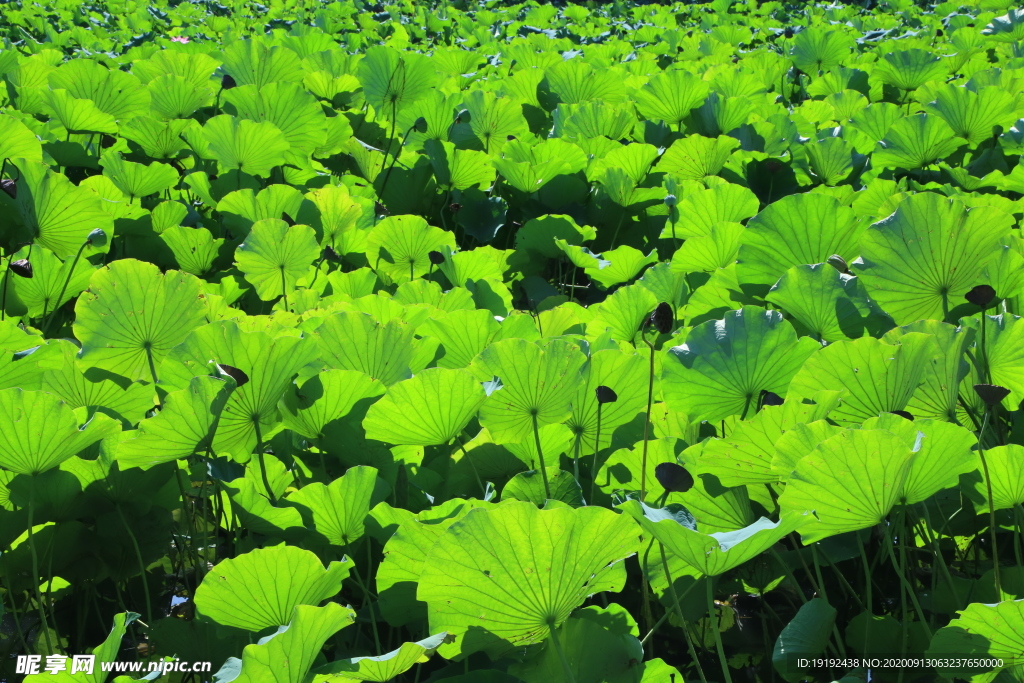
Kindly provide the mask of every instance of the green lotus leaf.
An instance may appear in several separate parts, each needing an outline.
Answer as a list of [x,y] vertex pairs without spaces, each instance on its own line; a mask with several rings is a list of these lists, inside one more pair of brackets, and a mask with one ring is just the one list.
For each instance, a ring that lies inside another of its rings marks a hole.
[[160,237],[171,250],[179,267],[183,271],[199,277],[203,276],[211,270],[222,246],[225,242],[225,238],[214,238],[208,229],[202,228],[190,228],[177,225],[165,229],[160,233]]
[[473,187],[489,188],[495,179],[495,169],[488,154],[474,150],[456,150],[454,144],[437,140],[428,140],[423,146],[430,160],[439,189],[449,190],[453,189],[464,190]]
[[549,138],[542,142],[532,146],[526,142],[519,140],[508,141],[501,149],[501,157],[493,160],[494,166],[510,185],[519,191],[529,194],[537,192],[557,176],[575,173],[586,167],[588,159],[582,149],[568,141],[555,138]]
[[63,262],[50,250],[37,245],[30,245],[18,251],[13,260],[26,259],[32,263],[33,271],[33,278],[12,278],[10,282],[19,299],[27,308],[27,312],[30,317],[43,318],[78,295],[88,287],[90,278],[98,268],[87,260],[79,260],[72,272],[70,260]]
[[202,136],[208,145],[210,154],[218,163],[219,173],[223,174],[236,169],[254,176],[268,177],[274,167],[282,165],[285,161],[285,154],[291,147],[281,130],[268,121],[256,122],[246,119],[239,119],[229,115],[219,115],[208,120],[203,127]]
[[866,154],[874,150],[876,144],[885,139],[889,131],[896,122],[904,118],[903,112],[897,105],[886,102],[875,102],[855,114],[849,122],[849,127],[855,134],[852,140],[856,144],[858,152]]
[[270,122],[281,132],[288,143],[292,152],[308,155],[324,145],[327,139],[327,119],[320,104],[300,84],[286,81],[269,83],[258,89],[253,85],[240,86],[225,93],[225,99],[234,113],[241,118],[259,122]]
[[385,683],[407,671],[434,651],[442,644],[448,633],[443,632],[419,641],[403,643],[399,648],[384,655],[355,657],[347,659],[337,660],[314,671],[313,683],[331,683],[335,681],[369,681],[377,683]]
[[[598,507],[539,509],[533,503],[509,502],[488,510],[474,510],[450,527],[433,546],[419,580],[417,598],[427,603],[431,632],[446,631],[456,636],[455,642],[438,648],[447,659],[483,650],[495,654],[545,640],[553,629],[557,629],[588,596],[599,592],[621,590],[626,576],[621,561],[638,550],[636,526],[629,518]],[[601,537],[599,545],[585,540]],[[483,618],[488,627],[479,628]]]
[[878,429],[850,429],[823,442],[813,451],[798,462],[779,501],[783,513],[812,510],[816,518],[801,528],[800,533],[804,545],[839,534],[867,528],[880,523],[900,500],[900,495],[914,456],[912,449],[897,435]]
[[249,283],[253,285],[259,298],[265,301],[273,300],[283,295],[287,299],[288,292],[294,288],[298,280],[308,274],[310,267],[320,252],[314,230],[306,225],[290,225],[279,218],[267,218],[254,223],[244,242],[237,248],[235,254],[237,266]]
[[844,429],[834,425],[825,420],[817,420],[812,422],[796,424],[780,436],[774,444],[775,454],[771,461],[771,469],[778,475],[779,479],[785,481],[795,469],[797,464],[802,458],[810,453],[822,442],[841,433]]
[[[996,510],[1012,509],[1024,502],[1024,474],[1020,466],[1021,458],[1024,454],[1024,446],[1012,444],[984,450],[984,455],[991,481],[993,503]],[[980,476],[969,482],[970,487],[965,492],[974,504],[975,511],[979,514],[990,511],[990,507],[983,467],[978,466]]]
[[579,226],[572,217],[560,215],[546,215],[530,219],[516,232],[515,243],[516,248],[531,252],[547,258],[558,258],[563,252],[556,243],[560,240],[564,240],[567,244],[578,246],[581,242],[596,239],[596,230],[591,226]]
[[605,289],[630,281],[638,275],[647,266],[658,262],[657,250],[653,250],[646,255],[634,248],[627,245],[623,245],[599,255],[591,255],[585,248],[568,245],[562,240],[556,240],[556,244],[567,253],[575,265],[581,265],[589,277]]
[[359,62],[358,75],[366,99],[381,115],[394,120],[398,113],[409,105],[425,97],[434,86],[436,78],[434,68],[427,57],[413,53],[403,53],[389,47],[376,46],[367,50],[365,57]]
[[260,331],[244,331],[233,321],[222,321],[197,328],[168,355],[160,369],[162,383],[173,389],[186,388],[194,377],[219,374],[215,364],[225,364],[242,370],[249,378],[249,382],[232,391],[218,424],[214,441],[214,452],[233,455],[238,460],[245,461],[256,446],[258,430],[266,442],[280,428],[278,402],[291,386],[293,377],[317,356],[318,348],[312,339],[290,335],[276,336]]
[[156,159],[171,159],[176,157],[180,151],[187,147],[184,137],[188,137],[188,130],[201,129],[194,119],[184,119],[162,122],[147,116],[139,116],[120,124],[120,134],[125,138],[139,145],[147,156]]
[[231,192],[223,197],[215,206],[222,219],[222,224],[230,232],[237,235],[247,234],[254,223],[264,219],[280,219],[285,213],[301,224],[308,224],[313,219],[312,212],[307,213],[309,204],[304,202],[303,194],[292,186],[280,184],[272,184],[257,192],[248,188]]
[[827,186],[834,186],[847,178],[854,170],[854,147],[848,142],[842,138],[829,136],[814,142],[808,142],[798,147],[797,152],[803,156],[797,162],[801,167],[805,167],[811,178]]
[[644,118],[651,120],[660,120],[669,125],[677,127],[690,115],[691,110],[701,105],[709,92],[708,84],[698,76],[683,69],[671,69],[657,74],[634,95],[639,111]]
[[445,353],[437,362],[437,366],[443,368],[465,368],[483,350],[499,331],[500,326],[488,310],[454,310],[444,317],[431,319],[426,322],[420,332],[428,334],[439,340]]
[[[54,252],[59,258],[66,259],[75,255],[93,230],[99,229],[112,236],[114,230],[113,221],[103,208],[97,195],[84,188],[75,186],[62,174],[54,173],[45,165],[23,160],[13,160],[20,174],[17,183],[17,199],[15,203],[22,220],[24,231],[24,242],[33,242]],[[83,253],[90,255],[96,251],[88,248]]]
[[598,405],[595,389],[599,386],[607,386],[617,393],[617,402],[605,404],[601,407],[601,448],[610,446],[615,428],[630,422],[645,407],[647,366],[642,356],[616,349],[605,349],[593,353],[582,371],[582,377],[572,403],[572,415],[566,424],[580,442],[580,446],[584,453],[592,452],[597,444],[597,413]]
[[1010,11],[1005,15],[995,18],[982,29],[981,34],[994,42],[1009,43],[1015,43],[1024,38],[1024,10],[1016,9]]
[[611,103],[616,103],[624,99],[624,84],[620,75],[611,69],[605,68],[597,68],[580,60],[561,60],[545,69],[545,81],[550,91],[560,103],[575,104],[595,100]]
[[241,660],[230,657],[217,674],[217,680],[223,683],[259,683],[270,680],[280,683],[301,683],[309,679],[310,671],[326,641],[338,631],[355,621],[355,611],[335,603],[329,603],[320,608],[304,604],[296,604],[286,625],[281,627],[274,633],[244,648]]
[[[521,104],[507,97],[499,97],[493,93],[480,90],[471,90],[465,98],[465,106],[470,115],[467,132],[460,131],[460,127],[467,124],[457,124],[452,130],[451,136],[456,143],[462,137],[468,137],[475,145],[486,153],[499,152],[506,144],[510,135],[517,137],[529,133],[529,126],[523,115],[523,109]],[[444,123],[445,131],[451,124],[450,116]]]
[[460,369],[431,368],[391,386],[386,396],[371,406],[363,423],[369,438],[397,445],[439,445],[449,443],[463,431],[486,397],[483,387],[470,373]]
[[118,120],[126,120],[147,113],[149,106],[149,93],[135,76],[119,69],[109,69],[95,60],[85,59],[72,59],[66,61],[55,71],[48,75],[48,84],[54,91],[64,89],[73,97],[91,101],[101,111]]
[[942,667],[937,670],[943,676],[962,678],[981,683],[998,680],[1001,671],[1010,671],[1013,678],[1020,667],[1019,659],[1024,643],[1024,600],[1008,600],[994,604],[972,603],[959,613],[958,617],[935,633],[925,656],[946,659],[998,659],[1004,663],[999,667]]
[[819,193],[804,193],[787,196],[773,203],[750,220],[740,239],[738,274],[742,282],[773,284],[792,266],[822,263],[835,253],[851,262],[858,253],[858,240],[863,230],[852,210],[840,204],[835,198]]
[[986,265],[998,253],[997,247],[1012,225],[1012,218],[998,209],[985,206],[967,209],[962,202],[929,192],[921,192],[902,201],[893,215],[871,226],[861,238],[861,260],[851,265],[868,289],[868,293],[901,326],[921,319],[946,320],[954,308],[964,300],[964,295],[977,284]]
[[172,74],[166,74],[151,81],[147,86],[150,96],[150,104],[152,112],[161,120],[187,119],[200,109],[212,103],[213,99],[213,92],[204,84],[198,85],[184,77]]
[[[618,140],[629,137],[637,121],[633,108],[621,104],[612,105],[599,101],[591,101],[580,104],[560,104],[555,108],[555,137],[565,137],[574,141],[581,146],[592,144],[604,145],[603,140]],[[518,73],[530,73],[524,70]]]
[[935,341],[929,336],[919,333],[908,333],[897,340],[897,345],[887,344],[877,339],[866,337],[852,341],[839,341],[829,345],[810,357],[793,379],[790,387],[791,397],[809,397],[821,390],[842,391],[842,403],[831,413],[831,419],[842,425],[853,426],[882,413],[905,409],[912,396],[923,381],[929,366],[929,361],[936,353]]
[[62,89],[44,91],[44,105],[46,113],[67,130],[72,133],[105,133],[113,135],[117,133],[117,124],[115,118],[99,109],[92,100],[76,98],[66,90]]
[[308,439],[322,439],[327,425],[348,415],[360,401],[385,394],[385,387],[378,381],[361,372],[353,370],[331,369],[319,373],[298,384],[294,391],[286,391],[281,403],[283,421],[288,428]]
[[831,342],[866,336],[876,336],[893,327],[893,321],[871,301],[859,286],[859,278],[841,273],[824,262],[811,265],[793,266],[772,288],[765,299],[791,315],[798,331],[812,336],[820,341]]
[[952,128],[935,115],[920,114],[901,118],[891,126],[883,139],[879,141],[871,159],[874,166],[915,169],[930,165],[950,155],[962,146],[963,142],[955,136]]
[[686,196],[678,206],[679,220],[663,228],[661,238],[688,238],[706,236],[716,224],[724,222],[742,222],[758,213],[759,202],[753,192],[742,186],[727,183]]
[[733,531],[706,534],[697,531],[691,517],[684,509],[677,506],[666,508],[654,508],[635,500],[628,500],[619,507],[636,520],[644,530],[664,545],[666,551],[680,558],[706,576],[719,575],[746,562],[770,548],[781,539],[795,530],[803,528],[811,521],[809,513],[792,511],[784,514],[777,523],[763,517],[746,527]]
[[230,500],[232,513],[236,515],[240,526],[262,535],[294,541],[308,537],[307,526],[298,509],[291,507],[278,507],[270,503],[264,486],[250,478],[240,477],[224,485],[224,490]]
[[523,339],[507,339],[490,344],[474,361],[470,369],[479,379],[496,377],[500,379],[502,386],[487,397],[480,409],[480,421],[498,442],[519,443],[532,436],[534,424],[541,426],[564,421],[572,415],[572,401],[577,390],[576,381],[586,358],[575,345],[567,341],[555,340],[543,348]]
[[726,313],[725,319],[705,322],[692,329],[684,344],[671,349],[662,371],[662,389],[666,401],[672,409],[684,412],[693,418],[714,421],[739,414],[743,420],[748,413],[755,410],[762,390],[784,395],[791,380],[805,360],[815,351],[818,345],[808,338],[798,339],[793,328],[778,311],[769,311],[753,306],[745,306],[739,310]]
[[785,680],[795,683],[806,678],[806,667],[799,666],[799,660],[813,658],[822,654],[828,645],[831,633],[835,623],[837,612],[824,598],[814,598],[801,606],[794,618],[783,628],[776,641],[772,657],[772,664]]
[[385,273],[396,283],[408,282],[428,273],[431,269],[430,251],[442,251],[446,247],[454,252],[455,246],[453,234],[436,227],[430,226],[425,219],[419,216],[406,215],[388,217],[379,222],[366,237],[365,252],[370,264],[376,271]]
[[829,71],[842,64],[855,46],[855,42],[851,36],[839,30],[828,30],[821,27],[813,26],[795,35],[790,52],[790,56],[795,66],[802,71],[811,74],[816,74],[823,71]]
[[544,482],[539,470],[533,469],[515,474],[502,490],[501,495],[501,501],[514,500],[527,502],[543,507],[550,501],[557,501],[574,508],[583,506],[583,494],[581,486],[575,479],[572,474],[556,467],[549,467],[547,471],[547,478],[550,489],[550,496],[546,495]]
[[177,184],[179,178],[178,173],[174,168],[166,164],[155,162],[149,165],[126,161],[117,153],[104,155],[100,161],[104,174],[111,179],[116,187],[128,197],[130,202],[134,202],[136,198],[140,198],[161,192]]
[[32,131],[19,120],[7,114],[0,114],[0,158],[23,158],[33,162],[41,163],[43,161],[41,144]]
[[746,123],[754,109],[754,101],[748,97],[736,95],[726,97],[713,90],[701,106],[694,110],[690,120],[695,130],[700,134],[707,137],[715,137],[730,133]]
[[288,504],[307,509],[311,514],[314,527],[318,537],[330,544],[347,548],[364,535],[364,523],[371,506],[371,501],[377,481],[377,470],[371,467],[357,466],[348,469],[343,476],[326,485],[318,482],[309,483],[287,498]]
[[302,81],[303,72],[299,56],[292,50],[286,47],[277,45],[271,46],[268,41],[255,38],[231,41],[222,54],[224,72],[233,77],[238,86],[253,85],[260,89],[266,84],[281,81]]
[[341,312],[327,317],[314,332],[324,361],[331,367],[347,370],[357,370],[389,387],[412,374],[409,367],[412,358],[415,328],[397,319],[389,320],[385,323],[378,322],[369,314],[350,312]]
[[26,391],[18,387],[0,390],[0,465],[14,473],[35,475],[55,467],[65,460],[118,430],[119,424],[103,415],[96,415],[81,427],[73,409],[54,394],[40,391]]
[[709,138],[698,135],[691,135],[674,141],[662,155],[657,165],[656,169],[676,176],[683,180],[695,180],[702,181],[707,177],[716,175],[724,166],[726,162],[739,145],[736,139],[725,136]]
[[739,252],[742,238],[746,229],[742,224],[731,222],[723,222],[713,226],[707,235],[687,239],[673,255],[671,263],[672,272],[685,274],[696,272],[713,272],[735,262]]
[[342,254],[362,251],[364,247],[365,237],[373,223],[373,200],[352,195],[345,185],[335,186],[329,185],[310,192],[307,197],[319,211],[319,225],[322,232],[321,245],[333,247],[337,253]]
[[132,612],[125,612],[114,615],[112,627],[104,641],[93,649],[91,653],[95,658],[92,672],[80,671],[72,674],[74,660],[69,657],[63,658],[63,670],[53,671],[25,676],[23,680],[29,683],[43,683],[47,681],[55,681],[59,683],[104,683],[109,676],[108,672],[103,670],[102,663],[112,663],[118,661],[122,641],[130,625],[142,615]]
[[[974,337],[970,330],[934,320],[926,320],[890,330],[881,339],[888,344],[899,344],[899,339],[908,333],[921,333],[931,335],[935,341],[934,353],[929,367],[925,373],[923,382],[914,393],[905,408],[917,418],[929,418],[953,422],[957,420],[959,389],[961,382],[968,373],[970,366],[963,355]],[[1006,380],[1001,376],[999,381]]]
[[946,79],[949,70],[943,59],[928,51],[918,48],[887,53],[877,62],[873,75],[884,83],[891,85],[903,91],[910,91],[915,90],[929,81]]
[[350,559],[330,563],[325,570],[315,553],[292,546],[280,545],[256,549],[222,561],[213,567],[196,590],[195,601],[197,609],[207,618],[220,624],[257,632],[266,628],[288,624],[297,605],[316,605],[338,593],[353,564]]
[[1015,101],[1012,94],[994,86],[983,87],[975,91],[948,84],[937,92],[935,101],[928,106],[928,111],[940,116],[950,127],[955,135],[966,140],[972,145],[976,145],[993,136],[993,127],[1009,127],[1015,115]]
[[979,459],[973,449],[977,442],[974,434],[963,427],[952,423],[933,420],[916,420],[912,422],[898,415],[885,414],[864,422],[864,429],[883,429],[902,437],[905,443],[916,451],[900,494],[901,503],[911,505],[926,500],[939,491],[958,486],[960,475],[972,472],[980,467]]

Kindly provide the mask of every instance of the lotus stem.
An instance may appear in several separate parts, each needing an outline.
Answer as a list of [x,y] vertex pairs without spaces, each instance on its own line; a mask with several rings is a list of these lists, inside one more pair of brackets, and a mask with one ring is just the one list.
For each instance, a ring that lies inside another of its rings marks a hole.
[[589,503],[593,504],[595,496],[596,482],[598,474],[598,456],[600,448],[601,422],[602,403],[598,401],[597,412],[597,422],[593,460],[591,471],[591,477],[592,479],[590,492]]
[[53,309],[42,325],[42,331],[44,336],[48,333],[50,324],[53,318],[61,304],[62,299],[82,253],[90,240],[86,239],[79,248],[72,262],[71,266],[62,286],[59,294],[55,302]]
[[4,273],[2,285],[2,294],[0,294],[0,321],[5,320],[6,310],[6,303],[8,284],[10,277],[10,267],[13,260],[14,253],[9,254],[7,266]]
[[276,504],[276,500],[270,482],[266,467],[264,453],[264,448],[259,421],[258,415],[253,421],[257,439],[257,457],[261,475],[262,482],[266,491],[269,500],[272,505]]
[[281,274],[282,290],[282,299],[284,306],[285,311],[288,313],[289,309],[287,297],[287,287],[285,273],[283,265],[280,269]]
[[48,655],[53,652],[52,645],[49,634],[49,628],[44,609],[42,594],[39,583],[39,565],[37,549],[33,531],[35,498],[35,481],[36,473],[31,473],[29,479],[28,531],[27,532],[32,564],[33,577],[32,581],[36,599],[36,607]]
[[117,511],[123,525],[131,541],[140,570],[142,581],[146,606],[147,622],[152,621],[153,614],[149,589],[148,580],[146,576],[146,568],[138,541],[135,535],[127,522],[120,505],[114,505]]
[[729,667],[722,641],[717,611],[715,604],[713,592],[713,582],[710,576],[705,577],[707,602],[709,611],[710,624],[715,640],[716,648],[720,662],[724,679],[726,683],[732,683]]
[[993,578],[998,600],[1002,600],[1002,595],[999,564],[999,557],[997,543],[995,507],[991,479],[987,461],[984,451],[984,437],[993,407],[987,407],[984,416],[978,439],[979,456],[982,464],[986,486],[986,490],[989,507],[989,529],[992,548],[991,550],[993,566]]
[[655,350],[653,344],[644,337],[643,341],[650,349],[649,381],[645,423],[644,428],[642,452],[641,482],[640,495],[640,501],[643,502],[646,494],[646,478],[648,458],[648,446],[650,422],[653,399],[654,376],[655,370]]
[[566,683],[577,683],[559,638],[553,619],[549,622],[549,638],[553,644],[561,663],[565,677]]
[[[663,543],[659,542],[659,549],[661,557],[662,566],[667,580],[669,593],[673,603],[673,607],[680,622],[680,627],[683,631],[689,653],[696,666],[700,679],[702,683],[708,683],[701,666],[694,647],[692,640],[686,627],[686,620],[682,612],[680,598],[676,593],[674,582],[669,566]],[[684,596],[697,584],[696,580],[687,590]],[[710,578],[705,578],[706,581],[710,582]]]
[[903,588],[910,596],[911,601],[926,632],[927,636],[930,642],[932,635],[932,631],[925,619],[924,612],[921,607],[913,587],[905,576],[904,569],[897,561],[893,547],[894,541],[890,524],[886,526],[886,533],[885,544],[890,561],[898,575]]
[[532,423],[537,451],[538,461],[540,467],[546,499],[551,499],[550,487],[545,464],[539,433],[538,423],[536,411],[532,412]]

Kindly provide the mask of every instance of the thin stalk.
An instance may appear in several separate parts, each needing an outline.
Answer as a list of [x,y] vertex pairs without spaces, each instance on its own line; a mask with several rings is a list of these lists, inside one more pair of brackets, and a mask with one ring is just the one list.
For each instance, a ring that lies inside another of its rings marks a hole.
[[261,478],[269,500],[272,505],[276,504],[276,500],[269,480],[265,463],[264,451],[264,446],[260,428],[258,415],[253,421],[256,433],[257,441],[257,453],[258,463],[260,468]]
[[44,322],[42,327],[42,331],[45,336],[48,332],[50,323],[54,315],[57,311],[61,304],[62,299],[82,253],[90,241],[86,240],[82,244],[78,250],[72,262],[71,266],[62,286],[59,294],[55,301],[54,307]]
[[376,622],[376,619],[372,604],[372,594],[361,578],[355,559],[353,557],[352,572],[352,576],[364,594],[364,603],[369,609],[371,616],[371,623],[375,646],[377,652],[382,652],[382,649]]
[[15,596],[5,578],[11,574],[6,559],[8,552],[0,553],[0,561],[2,561],[4,566],[4,575],[0,577],[0,584],[5,590],[6,594],[10,596],[11,610],[22,649],[26,653],[30,652],[28,646],[21,624],[21,617],[17,608],[17,603]]
[[576,683],[575,675],[574,677],[570,666],[557,633],[553,620],[549,621],[549,637],[554,646],[560,660],[567,683]]
[[5,320],[5,313],[8,284],[10,277],[10,268],[14,253],[9,254],[7,266],[4,273],[2,285],[2,294],[0,294],[0,321]]
[[900,578],[901,584],[905,590],[909,593],[911,601],[926,632],[930,642],[932,635],[931,629],[928,624],[915,592],[912,586],[904,573],[903,568],[897,561],[895,553],[892,546],[894,542],[891,531],[891,526],[887,525],[885,543],[888,555],[891,563]]
[[538,461],[540,467],[546,499],[551,499],[551,495],[549,482],[546,470],[546,466],[543,455],[536,412],[531,415],[537,451]]
[[774,558],[782,568],[786,577],[794,587],[803,604],[807,603],[807,599],[802,588],[791,571],[787,563],[782,558],[778,551],[773,546],[770,550]]
[[147,622],[151,622],[153,614],[149,589],[148,580],[146,576],[146,568],[138,542],[135,535],[128,524],[120,505],[115,505],[116,509],[124,527],[131,541],[140,570],[142,581],[146,606]]
[[580,479],[579,470],[579,457],[581,446],[582,432],[577,434],[574,445],[573,465],[574,471],[574,477],[578,484]]
[[460,434],[454,438],[458,442],[463,454],[463,456],[469,464],[480,487],[483,495],[486,496],[487,490],[479,474],[475,464],[468,454]]
[[722,641],[717,611],[714,600],[712,582],[711,577],[706,577],[706,595],[709,612],[710,624],[715,640],[716,647],[723,675],[726,683],[732,683],[729,667]]
[[[177,469],[175,475],[175,479],[178,486],[182,502],[181,511],[188,524],[189,542],[189,555],[191,555],[194,570],[198,573],[198,567],[199,563],[198,552],[195,547],[195,529],[191,511],[188,508],[188,502],[184,487],[181,481],[181,470]],[[198,579],[194,579],[196,583],[198,587]],[[183,557],[186,553],[182,552]]]
[[650,352],[649,375],[649,381],[645,423],[644,425],[642,458],[641,477],[640,501],[643,502],[646,492],[646,479],[648,456],[648,448],[649,430],[653,398],[654,377],[655,369],[655,348],[644,335],[643,341],[649,348]]
[[287,287],[285,273],[283,265],[280,269],[282,285],[282,299],[284,306],[285,311],[288,312],[289,308],[287,297]]
[[981,429],[978,438],[978,447],[986,484],[986,489],[989,506],[989,524],[990,538],[992,547],[993,577],[998,600],[1002,600],[1001,582],[999,568],[999,559],[996,532],[996,519],[992,486],[987,460],[984,453],[984,436],[992,410],[988,407],[985,412]]
[[924,519],[921,525],[923,535],[931,547],[934,555],[942,571],[943,576],[959,609],[963,606],[949,570],[941,551],[938,539],[931,534],[931,523],[927,505],[922,503],[922,508]]
[[49,634],[48,624],[43,606],[42,594],[39,584],[39,566],[37,548],[33,532],[35,488],[35,476],[33,472],[29,479],[28,534],[28,539],[31,556],[33,574],[34,578],[32,582],[34,586],[36,601],[36,606],[48,654],[53,652],[52,645]]
[[594,452],[591,473],[592,480],[589,499],[591,505],[595,498],[596,479],[598,474],[597,468],[598,466],[598,456],[600,448],[601,422],[602,403],[598,402],[597,409],[597,422],[595,442]]
[[[680,600],[676,593],[673,578],[671,574],[663,544],[659,541],[659,548],[662,564],[668,583],[669,592],[673,603],[673,607],[680,622],[680,626],[683,631],[689,653],[696,666],[702,683],[708,683],[700,664],[691,638],[686,627],[686,621],[682,612]],[[698,583],[695,581],[691,588]],[[709,582],[711,579],[704,579]]]

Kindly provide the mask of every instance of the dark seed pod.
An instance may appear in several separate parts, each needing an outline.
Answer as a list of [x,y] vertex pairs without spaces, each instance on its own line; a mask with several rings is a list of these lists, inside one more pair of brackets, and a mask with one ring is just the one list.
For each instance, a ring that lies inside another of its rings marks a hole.
[[416,131],[422,133],[426,133],[428,129],[428,123],[424,117],[420,117],[415,121],[414,127]]
[[444,263],[445,259],[444,255],[438,251],[429,251],[428,256],[430,263],[436,266],[440,266]]
[[674,324],[674,313],[671,305],[665,302],[661,302],[650,316],[648,321],[660,334],[667,334],[671,332]]
[[982,284],[974,287],[965,295],[965,299],[970,303],[984,309],[988,307],[991,302],[996,298],[996,291],[989,285]]
[[935,36],[938,37],[943,37],[944,33],[942,29],[937,29],[935,33]]
[[333,262],[337,262],[341,260],[340,255],[336,252],[332,246],[329,245],[324,248],[323,254],[323,258]]
[[694,478],[683,466],[670,462],[665,462],[656,466],[655,471],[655,477],[664,489],[670,492],[687,492],[694,484]]
[[849,273],[848,265],[844,258],[837,254],[833,254],[827,258],[826,262],[841,273]]
[[913,415],[907,411],[903,410],[895,410],[890,413],[899,416],[912,422],[914,419]]
[[604,385],[599,385],[595,390],[597,400],[599,404],[613,403],[617,401],[617,393],[609,387]]
[[33,267],[29,260],[25,259],[20,259],[9,263],[10,270],[20,277],[27,279],[31,279],[33,276]]
[[786,27],[783,32],[783,34],[786,39],[790,39],[793,37],[794,33],[793,29],[790,27]]
[[241,387],[249,381],[248,375],[240,369],[226,364],[217,364],[218,370],[224,375],[231,377],[236,382],[236,386]]
[[994,406],[998,404],[1010,394],[1010,389],[1000,385],[988,384],[974,384],[973,388],[977,395],[989,406]]
[[87,238],[87,242],[94,248],[101,248],[107,244],[107,235],[105,231],[99,228],[96,228],[90,232]]
[[287,226],[292,226],[296,225],[295,220],[286,212],[282,212],[281,219],[289,225]]
[[0,189],[13,199],[16,199],[17,195],[17,186],[15,181],[10,179],[0,179]]
[[515,135],[510,135],[512,134],[508,135],[507,136],[507,141],[512,141],[517,139]]
[[761,405],[764,406],[776,406],[783,405],[784,399],[776,393],[766,390],[762,390],[760,395]]
[[221,80],[221,87],[225,90],[229,90],[237,86],[235,79],[229,74],[225,74]]
[[459,203],[452,203],[449,205],[449,209],[451,213],[457,213],[462,207],[463,206]]

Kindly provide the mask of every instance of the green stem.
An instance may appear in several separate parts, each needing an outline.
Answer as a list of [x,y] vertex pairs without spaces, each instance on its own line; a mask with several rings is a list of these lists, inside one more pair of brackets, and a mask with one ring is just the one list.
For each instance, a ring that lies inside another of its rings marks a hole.
[[30,549],[33,575],[33,583],[36,599],[36,606],[48,654],[53,653],[48,624],[43,606],[42,594],[39,582],[40,577],[38,556],[35,538],[33,533],[34,515],[35,483],[35,472],[29,476],[28,534],[28,540]]
[[710,577],[705,577],[706,585],[706,595],[710,618],[710,624],[715,640],[716,647],[724,679],[726,683],[732,683],[729,667],[722,641],[717,611],[714,601],[713,590],[713,582]]
[[270,483],[265,463],[264,448],[258,416],[256,416],[253,421],[256,433],[257,441],[257,455],[258,463],[260,468],[261,478],[269,500],[272,505],[276,504],[276,500]]
[[282,298],[284,306],[285,311],[288,313],[289,309],[287,297],[287,288],[285,272],[283,265],[280,269],[281,274],[282,288]]
[[140,570],[142,581],[146,606],[147,622],[152,623],[152,618],[153,614],[149,589],[148,580],[146,576],[146,568],[140,548],[135,535],[128,524],[120,505],[115,505],[116,509],[124,527],[131,541]]
[[566,683],[577,683],[575,679],[559,638],[553,620],[549,621],[549,637],[554,646],[562,665]]
[[894,540],[892,536],[890,525],[886,525],[886,533],[885,544],[890,561],[897,573],[904,590],[909,594],[912,603],[920,621],[926,632],[929,641],[931,640],[932,632],[925,618],[925,614],[920,605],[915,591],[904,573],[903,568],[897,561],[893,547]]
[[82,244],[76,253],[68,273],[61,288],[60,292],[55,302],[54,307],[44,322],[42,327],[42,331],[44,335],[48,334],[50,324],[53,318],[60,306],[68,285],[83,251],[90,241],[86,240]]
[[[686,620],[682,612],[680,599],[677,595],[663,544],[659,541],[659,547],[663,569],[665,573],[668,584],[668,589],[673,603],[673,607],[680,622],[680,627],[683,631],[689,653],[697,668],[698,674],[702,683],[708,683],[701,666],[688,631],[686,627]],[[697,580],[686,590],[687,594],[697,583]],[[704,580],[710,582],[710,577]]]
[[580,479],[579,470],[579,456],[581,447],[582,431],[576,435],[574,446],[573,464],[574,472],[574,477],[578,484]]
[[543,455],[536,412],[532,412],[532,421],[533,429],[537,451],[538,461],[541,472],[546,499],[551,499],[551,494],[549,482],[546,470],[546,466]]
[[28,653],[30,652],[23,630],[22,631],[21,617],[17,608],[17,603],[15,596],[5,578],[10,575],[10,569],[6,560],[10,550],[0,553],[0,561],[2,561],[4,570],[4,575],[0,577],[0,585],[4,588],[6,595],[10,596],[11,610],[15,623],[16,628],[23,652]]
[[646,480],[648,456],[648,450],[649,430],[653,398],[653,394],[655,367],[655,350],[653,345],[644,336],[643,341],[649,348],[650,353],[649,374],[649,381],[646,412],[646,417],[644,426],[641,477],[640,500],[642,503],[646,494]]
[[10,267],[13,260],[14,253],[9,254],[7,266],[4,273],[2,287],[2,294],[0,294],[0,321],[5,320],[5,313],[8,284],[10,277]]
[[598,402],[597,409],[597,421],[594,452],[591,473],[592,480],[590,489],[589,504],[593,504],[595,497],[596,481],[598,474],[598,456],[600,448],[601,421],[602,403]]
[[1001,581],[1000,576],[996,529],[996,518],[992,485],[987,460],[984,453],[984,438],[992,410],[990,407],[986,409],[978,439],[978,451],[982,463],[989,508],[989,526],[993,567],[993,577],[998,601],[1002,601]]

